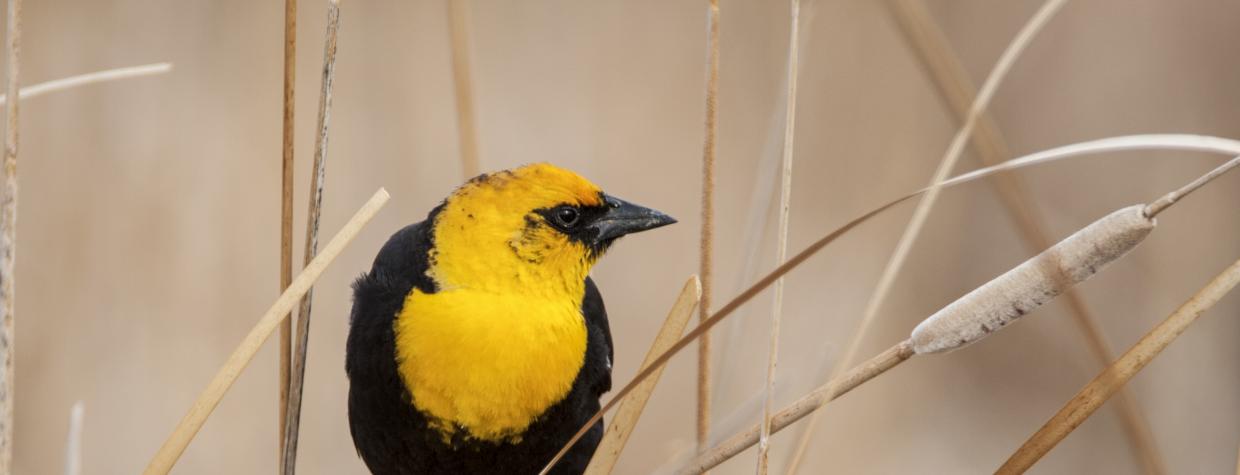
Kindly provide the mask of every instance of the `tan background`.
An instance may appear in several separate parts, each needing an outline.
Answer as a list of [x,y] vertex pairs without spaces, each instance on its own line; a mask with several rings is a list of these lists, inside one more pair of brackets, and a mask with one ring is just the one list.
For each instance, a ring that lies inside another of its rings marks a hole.
[[[282,1],[42,1],[25,1],[23,81],[28,84],[105,68],[161,61],[175,62],[173,74],[91,87],[32,100],[22,106],[16,465],[21,475],[58,473],[70,405],[86,401],[85,462],[88,474],[137,473],[277,291]],[[631,377],[682,280],[697,269],[699,167],[703,100],[705,1],[486,1],[473,2],[473,39],[481,155],[486,170],[546,159],[576,169],[616,195],[662,209],[682,220],[678,226],[626,239],[594,271],[607,297],[617,344],[616,381]],[[390,233],[422,216],[460,180],[444,2],[345,0],[323,225],[328,236],[379,186],[388,187],[394,199],[318,282],[299,468],[306,474],[363,473],[347,432],[343,357],[351,284]],[[1080,140],[1132,133],[1182,132],[1240,137],[1240,66],[1235,63],[1240,5],[1229,1],[1098,0],[1070,2],[1020,60],[992,106],[1002,129],[1019,155]],[[996,337],[957,353],[914,360],[830,406],[803,473],[987,473],[992,470],[1097,371],[1063,306],[1055,303]],[[794,250],[880,202],[926,183],[955,126],[881,1],[806,1],[790,246]],[[720,302],[750,278],[742,276],[753,189],[777,155],[788,8],[785,1],[723,1],[718,266]],[[1174,473],[1232,473],[1240,435],[1240,298],[1230,295],[1131,383]],[[1081,288],[1114,347],[1125,348],[1240,254],[1240,174],[1231,174],[1160,218],[1161,227],[1138,251]],[[945,192],[861,353],[870,355],[901,339],[920,318],[1028,256],[989,184],[976,184]],[[856,230],[793,273],[788,281],[779,402],[787,402],[815,384],[843,347],[911,210],[905,205]],[[1217,164],[1222,157],[1180,153],[1125,153],[1056,164],[1022,171],[1057,238],[1118,207],[1150,199]],[[176,468],[185,474],[272,473],[275,467],[276,357],[273,340],[238,382]],[[650,473],[691,445],[694,356],[690,351],[674,360],[619,466],[619,473]],[[718,335],[724,346],[716,415],[723,433],[757,420],[744,403],[760,393],[770,296],[757,299]],[[1040,2],[929,1],[930,7],[977,83]],[[1037,466],[1036,473],[1122,474],[1138,472],[1113,411],[1104,408]],[[326,2],[302,0],[298,61],[298,257],[322,50]],[[772,267],[774,220],[767,221],[758,270]],[[794,431],[774,438],[773,466],[782,471]],[[751,452],[724,466],[718,473],[752,473]],[[959,170],[978,166],[967,154]]]

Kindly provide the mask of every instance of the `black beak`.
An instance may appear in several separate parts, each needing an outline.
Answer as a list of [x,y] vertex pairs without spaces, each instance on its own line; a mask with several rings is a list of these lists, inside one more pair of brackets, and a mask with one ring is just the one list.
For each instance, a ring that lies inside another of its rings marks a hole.
[[608,211],[588,226],[595,230],[594,243],[596,247],[605,247],[618,238],[625,235],[652,229],[675,223],[677,220],[659,211],[633,204],[608,195],[603,195]]

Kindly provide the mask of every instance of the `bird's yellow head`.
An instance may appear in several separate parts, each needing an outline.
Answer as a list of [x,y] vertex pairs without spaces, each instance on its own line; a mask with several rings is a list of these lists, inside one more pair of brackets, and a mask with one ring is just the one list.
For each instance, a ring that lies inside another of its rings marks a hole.
[[621,236],[674,223],[674,219],[660,212],[632,204],[608,195],[590,181],[568,170],[544,162],[479,176],[462,185],[445,200],[434,221],[434,250],[431,256],[430,276],[444,289],[463,288],[495,292],[546,293],[546,297],[577,295],[591,267],[613,242]]

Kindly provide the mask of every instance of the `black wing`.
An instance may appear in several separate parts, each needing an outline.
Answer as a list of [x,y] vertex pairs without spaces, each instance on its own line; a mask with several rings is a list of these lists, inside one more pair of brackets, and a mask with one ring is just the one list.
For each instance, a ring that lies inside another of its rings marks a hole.
[[601,395],[611,389],[611,367],[614,360],[614,347],[606,311],[601,294],[591,277],[587,277],[585,281],[585,293],[583,298],[582,309],[590,334],[599,334],[601,338],[595,341],[602,346],[606,356],[606,365],[596,384],[596,396]]

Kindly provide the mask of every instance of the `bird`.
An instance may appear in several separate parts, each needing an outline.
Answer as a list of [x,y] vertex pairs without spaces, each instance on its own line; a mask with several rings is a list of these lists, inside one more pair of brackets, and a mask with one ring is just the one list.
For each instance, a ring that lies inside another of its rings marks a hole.
[[[457,188],[420,222],[401,228],[381,247],[370,269],[356,280],[346,348],[349,429],[359,456],[373,474],[537,474],[573,435],[600,409],[599,397],[611,389],[613,343],[603,299],[589,272],[594,265],[620,237],[676,223],[669,215],[614,197],[574,172],[545,162],[476,176]],[[558,474],[583,473],[604,432],[600,419],[550,472]]]

